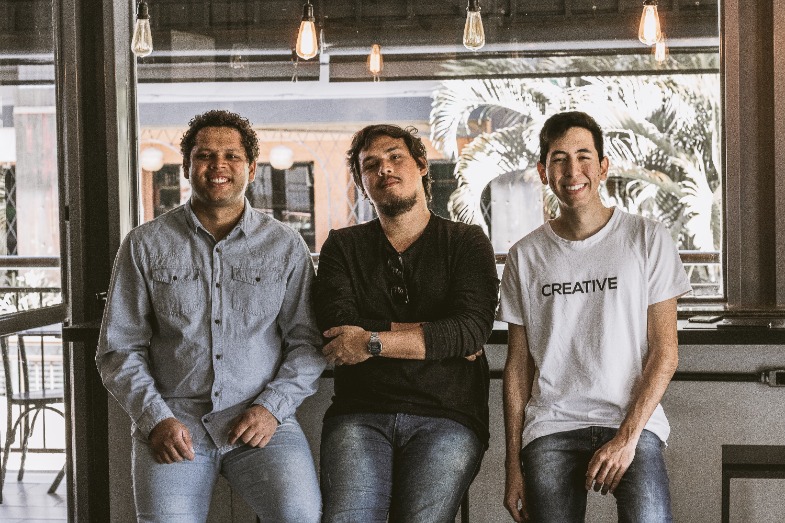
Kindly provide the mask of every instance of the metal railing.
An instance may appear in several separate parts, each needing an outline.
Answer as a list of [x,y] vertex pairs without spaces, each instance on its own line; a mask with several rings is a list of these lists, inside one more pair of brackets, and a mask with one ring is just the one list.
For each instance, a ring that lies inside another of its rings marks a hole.
[[20,276],[24,276],[25,271],[40,269],[44,271],[58,269],[60,265],[60,258],[55,256],[30,256],[0,255],[0,314],[9,314],[61,303],[61,287],[56,283],[59,283],[59,274],[54,277],[57,281],[47,282],[45,278],[42,285],[26,285],[20,284]]

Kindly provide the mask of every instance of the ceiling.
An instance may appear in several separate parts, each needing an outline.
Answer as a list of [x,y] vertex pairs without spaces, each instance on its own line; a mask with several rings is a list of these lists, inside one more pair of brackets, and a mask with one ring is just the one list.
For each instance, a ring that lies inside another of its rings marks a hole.
[[[288,54],[294,45],[305,0],[148,0],[156,52],[153,56],[220,55],[241,47],[257,54]],[[331,55],[365,54],[372,43],[380,43],[387,53],[442,52],[468,53],[461,44],[467,0],[312,0],[314,11],[327,53]],[[552,48],[602,48],[638,45],[635,37],[642,4],[641,0],[480,0],[487,44],[483,52],[533,50],[546,50]],[[52,0],[0,0],[0,58],[52,52],[51,27]],[[659,0],[659,11],[669,39],[687,44],[696,39],[704,46],[707,39],[718,39],[718,0]]]

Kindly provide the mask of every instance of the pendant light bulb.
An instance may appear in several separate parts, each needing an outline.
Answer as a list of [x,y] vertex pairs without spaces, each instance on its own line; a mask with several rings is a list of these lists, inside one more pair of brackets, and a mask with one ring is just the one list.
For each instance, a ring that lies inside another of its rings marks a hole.
[[661,29],[660,22],[657,10],[657,0],[645,0],[643,3],[643,11],[640,23],[638,36],[640,41],[646,45],[654,45],[661,37]]
[[313,12],[313,7],[309,0],[303,7],[303,15],[300,26],[296,44],[296,53],[301,58],[307,60],[316,56],[318,49],[318,42],[315,24],[315,18]]
[[132,52],[138,57],[144,57],[150,55],[153,50],[153,46],[152,37],[149,20],[149,9],[146,1],[142,0],[137,4],[136,19],[131,45]]
[[468,50],[476,51],[482,48],[485,44],[485,39],[484,30],[480,13],[479,0],[469,0],[467,10],[467,14],[463,38],[463,44]]
[[381,52],[380,44],[372,44],[371,52],[368,58],[368,67],[371,74],[377,79],[383,69],[383,60]]

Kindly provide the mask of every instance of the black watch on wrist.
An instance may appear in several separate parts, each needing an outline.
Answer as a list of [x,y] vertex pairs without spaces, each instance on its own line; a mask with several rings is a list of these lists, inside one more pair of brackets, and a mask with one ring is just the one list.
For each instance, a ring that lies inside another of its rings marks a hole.
[[376,357],[380,355],[382,351],[383,346],[379,336],[379,332],[370,332],[370,338],[367,344],[367,351],[372,357]]

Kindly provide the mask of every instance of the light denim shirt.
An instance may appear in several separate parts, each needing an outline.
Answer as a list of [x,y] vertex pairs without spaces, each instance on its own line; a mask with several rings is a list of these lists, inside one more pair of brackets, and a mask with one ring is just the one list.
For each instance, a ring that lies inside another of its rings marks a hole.
[[310,299],[314,269],[306,246],[297,232],[245,204],[245,210],[237,226],[219,243],[199,222],[189,203],[132,230],[123,242],[116,259],[101,330],[96,362],[104,384],[133,420],[133,434],[145,440],[160,421],[173,416],[186,425],[196,446],[209,435],[216,446],[227,447],[228,433],[236,418],[253,404],[264,405],[280,422],[291,416],[305,398],[315,392],[317,381],[326,363],[320,351],[321,338],[314,319]]

